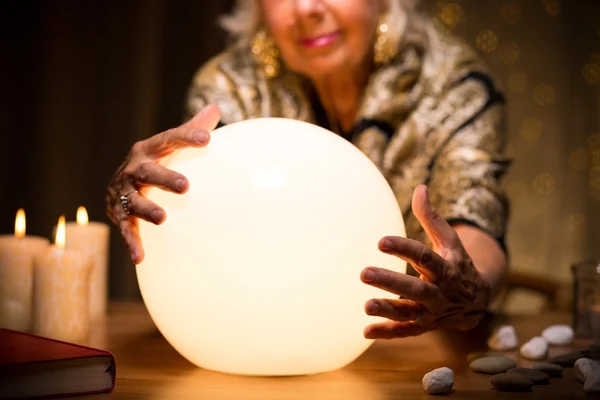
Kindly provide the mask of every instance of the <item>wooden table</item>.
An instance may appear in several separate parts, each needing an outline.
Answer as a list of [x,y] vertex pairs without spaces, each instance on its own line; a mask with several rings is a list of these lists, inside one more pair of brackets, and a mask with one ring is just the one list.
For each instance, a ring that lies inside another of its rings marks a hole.
[[[324,399],[390,400],[397,399],[428,398],[421,386],[422,375],[431,370],[445,365],[455,370],[454,399],[563,398],[593,398],[583,393],[582,385],[575,381],[572,369],[565,369],[564,378],[553,378],[550,385],[534,387],[531,393],[505,393],[494,390],[489,383],[489,376],[470,372],[467,367],[466,355],[485,346],[485,338],[491,324],[485,324],[470,333],[431,332],[416,338],[377,341],[357,360],[342,370],[312,376],[263,378],[228,375],[205,370],[194,366],[175,351],[156,329],[143,304],[136,302],[111,303],[107,320],[95,330],[88,344],[114,352],[117,362],[117,378],[114,393],[84,398],[105,399],[234,399],[238,400],[269,399],[317,400]],[[509,322],[514,325],[522,341],[538,335],[544,327],[557,323],[571,323],[567,314],[545,314],[512,318]],[[567,352],[572,348],[551,348],[551,355]],[[531,365],[525,360],[520,360],[516,353],[508,353],[516,358],[521,366]],[[575,343],[579,346],[587,343]]]

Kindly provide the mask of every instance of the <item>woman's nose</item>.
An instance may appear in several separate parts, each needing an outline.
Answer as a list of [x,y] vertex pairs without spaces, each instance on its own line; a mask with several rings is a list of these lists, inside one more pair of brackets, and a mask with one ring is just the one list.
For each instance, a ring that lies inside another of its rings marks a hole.
[[294,5],[295,11],[297,16],[303,18],[308,18],[317,16],[323,12],[323,0],[294,0]]

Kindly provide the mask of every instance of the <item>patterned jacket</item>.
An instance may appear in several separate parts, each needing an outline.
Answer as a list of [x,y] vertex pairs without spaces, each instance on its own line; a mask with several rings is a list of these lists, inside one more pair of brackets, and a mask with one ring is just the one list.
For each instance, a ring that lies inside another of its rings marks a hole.
[[[411,211],[411,194],[419,183],[426,183],[432,204],[450,223],[468,223],[493,235],[503,248],[508,214],[508,203],[499,182],[509,163],[504,154],[506,135],[504,98],[487,69],[473,49],[456,37],[435,28],[428,31],[428,44],[425,49],[412,46],[404,48],[391,62],[372,71],[363,95],[355,124],[347,138],[374,162],[387,179],[396,196],[405,219],[407,236],[425,243],[431,243]],[[250,47],[232,46],[212,59],[198,70],[190,86],[186,106],[186,119],[210,103],[218,105],[222,112],[222,125],[257,117],[285,117],[323,125],[316,114],[314,97],[305,79],[284,68],[276,78],[267,78],[253,60]]]

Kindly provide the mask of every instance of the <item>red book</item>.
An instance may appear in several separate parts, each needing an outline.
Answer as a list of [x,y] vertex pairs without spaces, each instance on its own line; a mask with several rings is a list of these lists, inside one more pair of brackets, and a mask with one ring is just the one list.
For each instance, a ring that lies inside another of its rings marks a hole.
[[109,352],[75,344],[0,328],[0,399],[39,398],[59,397],[111,392],[114,388],[115,384],[116,365],[114,356]]

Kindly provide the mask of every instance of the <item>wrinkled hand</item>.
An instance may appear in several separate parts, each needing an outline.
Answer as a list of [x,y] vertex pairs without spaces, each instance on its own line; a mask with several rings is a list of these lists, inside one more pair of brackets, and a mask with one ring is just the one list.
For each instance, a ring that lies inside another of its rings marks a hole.
[[[433,244],[432,249],[417,241],[406,238],[390,236],[382,238],[378,245],[381,251],[401,258],[410,263],[421,276],[415,277],[376,267],[367,267],[360,273],[363,282],[401,296],[401,299],[370,299],[365,305],[366,314],[387,318],[387,321],[370,325],[365,328],[364,336],[371,339],[382,338],[387,339],[420,335],[426,331],[447,328],[454,328],[465,331],[475,327],[485,312],[491,297],[490,285],[481,277],[464,248],[456,232],[430,205],[425,185],[421,185],[415,189],[412,200],[412,209]],[[415,323],[420,312],[422,317]]]
[[[220,110],[215,106],[209,105],[188,121],[180,126],[155,135],[146,140],[135,143],[124,161],[114,175],[108,187],[106,198],[107,214],[113,223],[117,225],[128,249],[133,263],[137,264],[144,260],[144,252],[138,229],[138,217],[154,224],[160,224],[166,220],[166,214],[163,208],[143,196],[144,189],[154,186],[175,193],[185,193],[189,188],[189,183],[186,177],[161,165],[167,157],[177,150],[188,147],[205,147],[210,140],[210,131],[216,127],[220,118]],[[124,211],[119,200],[120,196],[127,196],[129,215]]]

